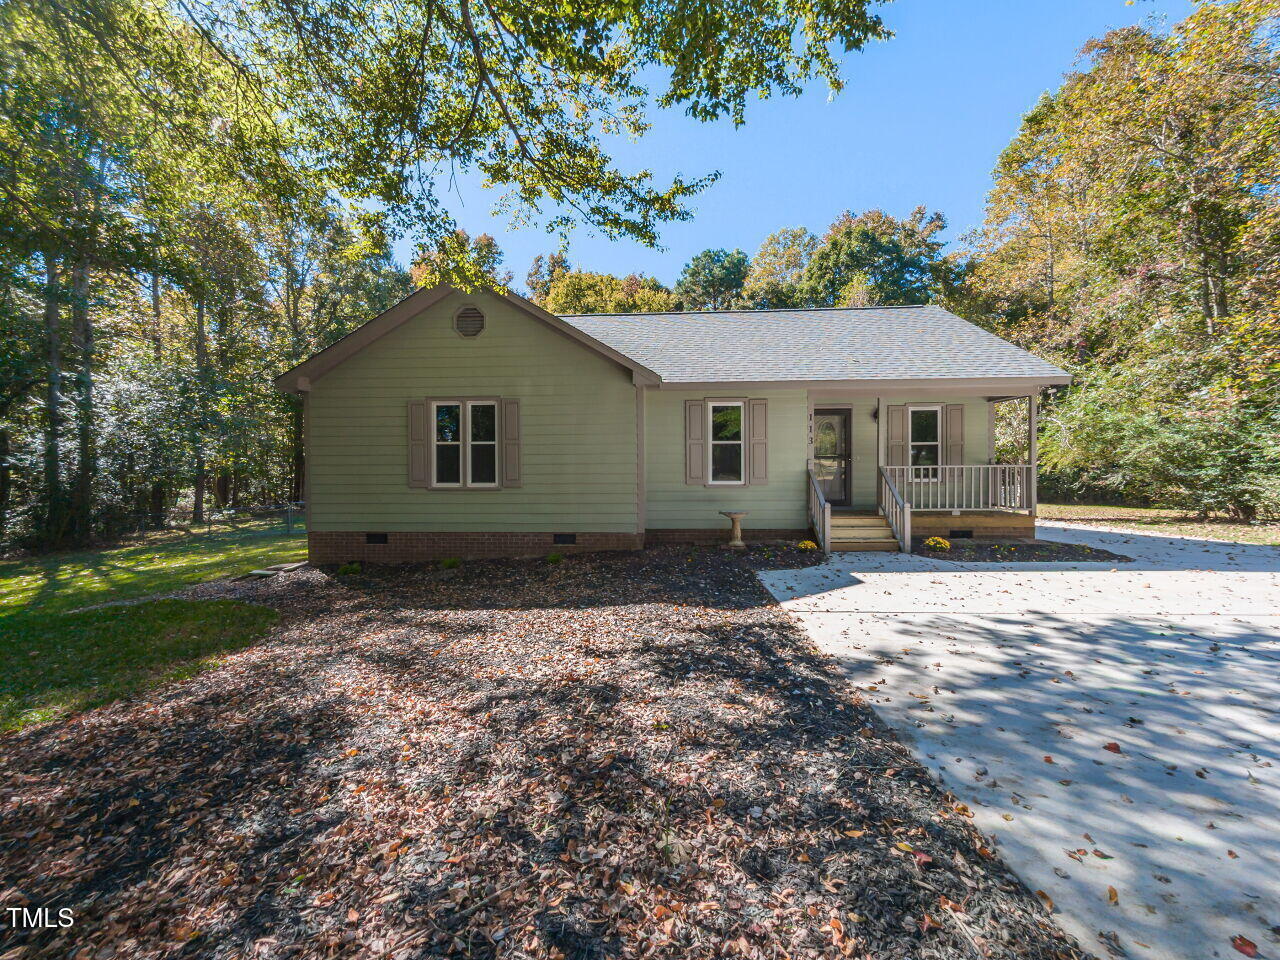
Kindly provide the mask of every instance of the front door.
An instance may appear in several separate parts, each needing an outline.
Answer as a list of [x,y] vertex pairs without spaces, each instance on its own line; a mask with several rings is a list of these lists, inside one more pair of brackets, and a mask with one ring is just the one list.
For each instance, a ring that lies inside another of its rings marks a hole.
[[851,411],[847,409],[815,409],[813,452],[816,476],[825,498],[832,506],[846,506],[850,505],[851,443]]

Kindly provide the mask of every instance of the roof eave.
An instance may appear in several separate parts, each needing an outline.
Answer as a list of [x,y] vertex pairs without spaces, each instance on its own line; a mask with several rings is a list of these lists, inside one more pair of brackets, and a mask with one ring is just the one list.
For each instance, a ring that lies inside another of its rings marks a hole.
[[663,389],[712,389],[723,390],[728,388],[833,390],[868,395],[880,394],[900,390],[942,392],[959,390],[980,392],[997,391],[1008,393],[1069,384],[1072,380],[1070,375],[1063,372],[1055,375],[971,377],[967,378],[825,379],[767,380],[723,380],[679,381],[666,379],[659,385]]

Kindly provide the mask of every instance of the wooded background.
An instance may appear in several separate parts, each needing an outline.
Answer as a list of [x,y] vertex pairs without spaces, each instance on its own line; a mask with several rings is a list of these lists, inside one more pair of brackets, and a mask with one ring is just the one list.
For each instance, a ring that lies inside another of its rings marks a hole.
[[[937,302],[1073,371],[1077,383],[1049,399],[1042,420],[1043,494],[1172,506],[1249,520],[1280,511],[1280,0],[1207,3],[1169,30],[1125,28],[1089,43],[1077,71],[1031,109],[998,163],[983,228],[946,246],[941,213],[836,212],[825,232],[780,228],[752,256],[728,247],[698,254],[670,290],[653,277],[617,277],[573,268],[564,241],[574,223],[650,243],[712,179],[664,184],[618,171],[598,143],[602,129],[643,133],[646,104],[682,105],[697,119],[741,121],[748,92],[794,93],[811,80],[840,87],[835,53],[886,33],[860,2],[816,12],[807,3],[660,9],[637,3],[542,17],[533,3],[420,2],[314,6],[295,2],[155,4],[146,0],[37,0],[7,4],[0,15],[0,544],[45,548],[109,538],[129,529],[301,497],[300,406],[273,392],[270,378],[402,298],[418,283],[516,285],[493,238],[467,236],[437,192],[457,166],[479,169],[494,185],[497,207],[553,236],[524,279],[529,295],[558,313]],[[419,251],[408,271],[390,256],[392,239],[408,233]],[[650,92],[636,78],[659,71],[667,87]]]

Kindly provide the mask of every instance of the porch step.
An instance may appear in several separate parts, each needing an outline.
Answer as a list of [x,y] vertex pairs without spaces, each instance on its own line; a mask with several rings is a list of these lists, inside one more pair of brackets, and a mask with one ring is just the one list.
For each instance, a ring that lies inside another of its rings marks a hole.
[[891,537],[885,537],[850,539],[838,539],[833,532],[831,547],[831,552],[884,551],[896,551],[900,548],[897,540]]
[[886,524],[874,526],[861,526],[840,528],[833,525],[830,537],[834,540],[871,540],[889,538],[893,538],[892,529]]
[[857,527],[888,528],[888,524],[884,517],[878,516],[838,515],[833,514],[831,518],[832,530]]

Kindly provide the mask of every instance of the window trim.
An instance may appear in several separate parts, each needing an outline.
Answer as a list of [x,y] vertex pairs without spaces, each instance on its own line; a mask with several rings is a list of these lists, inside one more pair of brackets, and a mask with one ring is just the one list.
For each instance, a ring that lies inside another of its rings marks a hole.
[[[715,399],[709,398],[705,401],[706,413],[706,486],[747,486],[747,439],[749,435],[747,401],[743,399]],[[739,447],[740,471],[740,480],[714,480],[714,452],[717,444],[724,446],[735,444]],[[740,438],[736,441],[718,441],[714,439],[713,422],[715,408],[735,406],[740,409]]]
[[[933,483],[941,481],[941,469],[943,465],[944,451],[943,435],[944,427],[944,404],[906,404],[906,456],[907,466],[910,471],[909,478],[912,482],[920,482]],[[919,409],[933,411],[937,418],[937,441],[919,441],[920,445],[933,445],[937,451],[937,464],[932,466],[918,466],[912,463],[912,449],[916,444],[912,437],[912,414]],[[918,476],[916,470],[921,471]]]
[[[465,486],[469,488],[484,489],[495,489],[500,486],[501,470],[500,448],[501,444],[501,405],[498,399],[469,399],[465,401],[466,419],[465,417],[466,431],[464,436],[465,444]],[[472,478],[472,459],[471,452],[474,443],[484,446],[492,446],[494,450],[494,481],[490,483],[475,482]],[[494,409],[494,439],[490,441],[475,441],[471,435],[471,414],[472,408],[479,405],[488,405]]]
[[[430,404],[429,419],[429,431],[431,439],[429,477],[432,487],[442,489],[455,489],[464,487],[462,469],[465,444],[465,403],[459,400],[447,399],[433,399]],[[441,446],[457,447],[459,451],[459,480],[455,482],[441,482],[438,478],[438,451]],[[458,438],[457,442],[440,441],[438,437],[438,409],[442,406],[458,406]]]
[[[428,488],[444,490],[497,490],[503,488],[503,449],[502,398],[490,396],[476,397],[446,397],[430,397],[428,408],[429,451]],[[491,483],[476,483],[471,480],[471,407],[478,404],[486,404],[494,406],[495,422],[495,441],[481,441],[485,445],[493,445],[495,452],[495,481]],[[459,406],[459,440],[456,444],[438,441],[436,413],[439,406]],[[459,481],[454,483],[437,482],[438,446],[455,446],[459,447]]]

